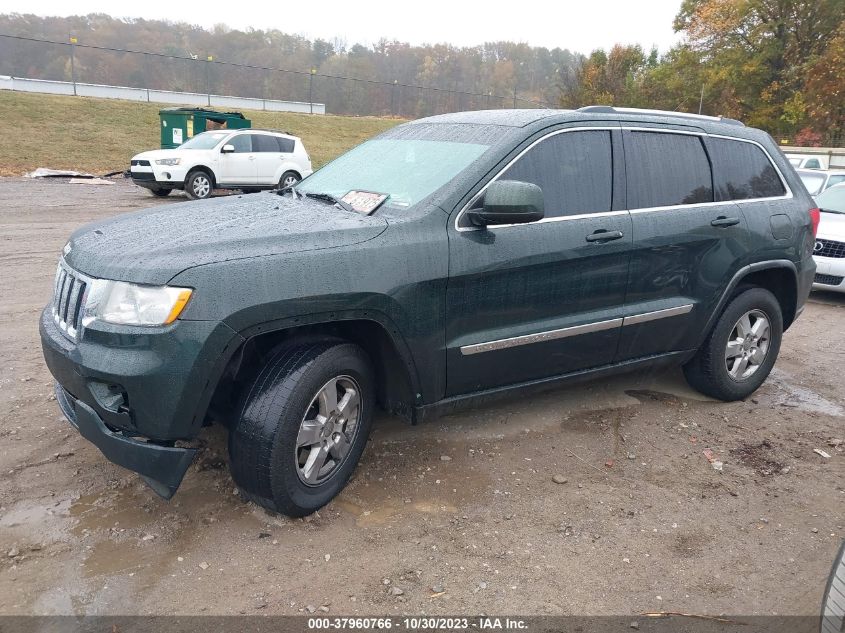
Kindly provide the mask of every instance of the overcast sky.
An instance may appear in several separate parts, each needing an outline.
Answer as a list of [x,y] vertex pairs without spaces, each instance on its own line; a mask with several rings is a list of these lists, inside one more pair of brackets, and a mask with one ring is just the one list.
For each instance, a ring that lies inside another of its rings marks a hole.
[[331,0],[295,2],[256,0],[184,2],[179,0],[146,0],[142,2],[116,2],[112,0],[30,0],[24,4],[14,0],[0,0],[0,13],[16,12],[63,16],[96,12],[115,16],[182,21],[207,27],[222,22],[233,28],[272,29],[330,40],[338,36],[350,45],[357,42],[370,45],[383,37],[417,44],[445,42],[460,46],[470,46],[496,40],[510,40],[548,48],[561,47],[586,54],[597,48],[608,48],[615,43],[637,43],[647,50],[654,44],[663,52],[679,39],[670,26],[682,0],[649,0],[645,3],[626,0],[489,0],[482,2],[462,2],[458,0],[425,0],[417,2],[378,0]]

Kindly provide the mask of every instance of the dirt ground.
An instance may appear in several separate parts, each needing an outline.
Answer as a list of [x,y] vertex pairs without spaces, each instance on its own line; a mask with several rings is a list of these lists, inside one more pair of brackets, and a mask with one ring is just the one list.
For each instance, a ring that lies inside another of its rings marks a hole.
[[[205,446],[173,500],[163,502],[134,475],[111,464],[63,420],[52,394],[52,382],[41,355],[37,326],[40,309],[48,302],[58,254],[71,230],[83,223],[140,207],[177,202],[177,196],[162,201],[127,183],[97,186],[0,178],[0,577],[0,614],[445,614],[468,613],[624,615],[658,610],[718,614],[816,614],[832,560],[845,531],[845,448],[833,441],[844,437],[845,296],[814,294],[798,323],[787,333],[775,372],[751,400],[729,404],[709,401],[687,388],[679,372],[630,375],[509,401],[414,427],[381,415],[358,470],[347,489],[319,514],[300,521],[272,515],[238,498],[227,470],[225,431],[213,426],[202,435]],[[725,465],[720,473],[703,456],[707,448]]]

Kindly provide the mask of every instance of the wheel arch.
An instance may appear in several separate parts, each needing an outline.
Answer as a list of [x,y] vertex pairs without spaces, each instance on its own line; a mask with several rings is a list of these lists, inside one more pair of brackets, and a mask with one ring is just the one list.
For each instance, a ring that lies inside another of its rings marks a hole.
[[211,179],[213,186],[216,186],[217,182],[216,174],[212,168],[207,166],[204,164],[199,164],[191,167],[186,174],[184,182],[186,184],[192,174],[198,171],[202,171],[206,173]]
[[328,319],[324,317],[298,318],[295,323],[276,324],[272,323],[259,324],[240,332],[242,343],[226,360],[213,388],[207,415],[228,425],[236,413],[233,408],[241,391],[259,371],[265,359],[281,347],[292,343],[323,339],[351,342],[361,346],[372,361],[376,375],[376,390],[378,403],[384,410],[402,417],[412,423],[416,423],[416,408],[419,398],[419,384],[416,368],[409,350],[398,330],[385,319],[380,319],[371,314],[357,315],[349,314]]
[[742,287],[760,287],[769,290],[776,298],[781,307],[784,332],[793,323],[797,315],[798,275],[795,264],[789,260],[769,260],[751,264],[739,269],[723,292],[716,306],[702,331],[698,345],[700,346],[729,302]]

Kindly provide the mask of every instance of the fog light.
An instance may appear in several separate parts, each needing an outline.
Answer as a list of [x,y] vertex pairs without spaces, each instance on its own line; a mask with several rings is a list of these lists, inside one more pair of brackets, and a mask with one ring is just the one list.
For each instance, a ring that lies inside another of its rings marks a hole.
[[164,174],[165,179],[170,180],[171,178],[171,174],[168,172],[164,172],[163,176]]

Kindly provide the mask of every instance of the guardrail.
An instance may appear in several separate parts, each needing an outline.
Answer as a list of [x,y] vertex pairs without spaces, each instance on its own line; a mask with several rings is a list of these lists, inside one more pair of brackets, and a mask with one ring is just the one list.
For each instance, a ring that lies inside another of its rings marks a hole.
[[0,75],[0,90],[5,90],[64,95],[73,95],[166,104],[206,106],[269,111],[326,114],[326,104],[210,94],[158,90],[154,89],[128,87],[24,78]]

